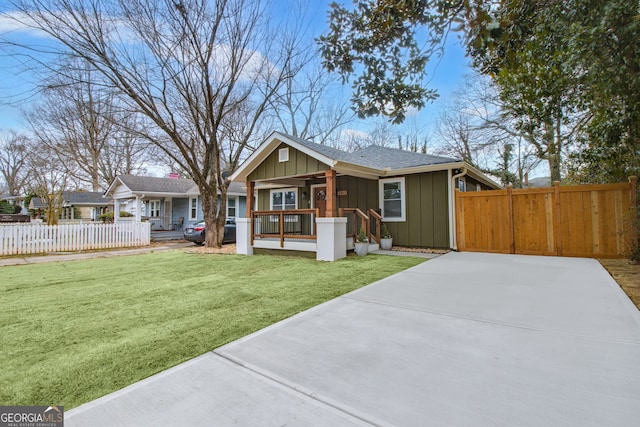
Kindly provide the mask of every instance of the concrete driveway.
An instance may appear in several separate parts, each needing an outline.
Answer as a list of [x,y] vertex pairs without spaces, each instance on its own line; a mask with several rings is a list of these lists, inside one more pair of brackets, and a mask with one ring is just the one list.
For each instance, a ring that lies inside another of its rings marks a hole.
[[299,425],[304,426],[397,425],[545,426],[558,425],[595,426],[636,426],[640,417],[640,313],[596,260],[585,259],[463,253],[451,253],[336,299],[131,386],[66,413],[66,426],[168,425],[251,426]]

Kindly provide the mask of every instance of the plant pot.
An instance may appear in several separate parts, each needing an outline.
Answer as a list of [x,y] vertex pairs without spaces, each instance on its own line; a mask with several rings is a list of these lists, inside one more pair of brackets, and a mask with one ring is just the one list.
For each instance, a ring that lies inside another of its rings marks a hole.
[[352,237],[347,237],[346,240],[346,246],[347,250],[353,250],[355,246],[354,245],[354,238]]
[[356,242],[355,245],[355,250],[356,254],[360,256],[364,256],[368,254],[368,250],[369,244],[368,242]]
[[381,238],[380,242],[380,246],[382,250],[391,250],[392,246],[392,238]]

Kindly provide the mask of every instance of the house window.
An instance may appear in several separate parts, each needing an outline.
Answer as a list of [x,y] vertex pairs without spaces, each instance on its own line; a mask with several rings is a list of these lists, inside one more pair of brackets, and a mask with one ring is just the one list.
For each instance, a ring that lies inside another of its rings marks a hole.
[[155,218],[160,217],[160,200],[151,200],[149,203],[149,216]]
[[236,216],[236,199],[234,198],[230,198],[232,199],[227,199],[227,213],[226,217],[229,218],[235,218]]
[[476,186],[476,191],[482,191],[482,189],[481,184],[477,183]]
[[197,219],[197,197],[193,197],[189,199],[189,204],[190,208],[189,212],[189,220],[193,220]]
[[385,221],[396,222],[405,221],[406,211],[405,207],[406,203],[405,196],[405,182],[404,178],[393,178],[391,179],[384,179],[379,181],[381,208],[382,212],[382,216]]
[[460,177],[462,178],[458,178],[458,190],[461,192],[465,192],[466,190],[466,181],[464,177]]
[[271,190],[271,210],[290,210],[297,209],[297,189],[281,189],[277,190]]
[[280,149],[278,153],[279,155],[279,162],[287,162],[289,159],[289,148],[282,148],[284,149]]

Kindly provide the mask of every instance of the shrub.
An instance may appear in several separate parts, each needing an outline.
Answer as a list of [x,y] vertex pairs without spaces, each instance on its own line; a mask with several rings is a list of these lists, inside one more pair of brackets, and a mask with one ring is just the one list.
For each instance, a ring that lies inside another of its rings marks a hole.
[[364,243],[368,242],[367,235],[366,237],[366,232],[364,227],[361,227],[359,231],[359,233],[357,237],[357,242],[362,243]]
[[392,238],[392,236],[388,229],[387,225],[384,223],[383,222],[381,229],[381,238],[388,239],[388,238]]
[[17,205],[13,205],[8,202],[4,201],[0,201],[0,214],[19,214],[21,211],[21,207]]
[[[114,212],[109,212],[102,214],[99,216],[99,220],[106,223],[112,223],[114,220]],[[134,216],[130,213],[125,211],[120,211],[120,217],[130,217]]]

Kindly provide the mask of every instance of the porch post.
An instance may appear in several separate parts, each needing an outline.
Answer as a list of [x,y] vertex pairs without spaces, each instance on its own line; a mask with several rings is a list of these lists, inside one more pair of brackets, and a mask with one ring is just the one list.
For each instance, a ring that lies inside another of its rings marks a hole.
[[120,208],[120,200],[114,198],[114,223],[119,222],[120,214],[119,216]]
[[236,254],[253,255],[252,238],[252,219],[251,219],[254,203],[254,195],[255,183],[252,181],[247,181],[246,184],[247,191],[246,204],[246,211],[245,218],[236,218]]
[[346,257],[347,247],[346,236],[347,217],[337,218],[336,217],[330,218],[324,218],[316,218],[317,232],[317,244],[316,259],[320,261],[334,261]]
[[245,218],[251,218],[255,202],[254,199],[255,185],[255,181],[246,181],[246,213]]
[[141,222],[141,203],[140,196],[138,195],[136,195],[136,212],[135,221],[137,222]]
[[336,170],[328,170],[325,172],[326,184],[326,217],[330,217],[334,218],[337,217],[337,195]]

